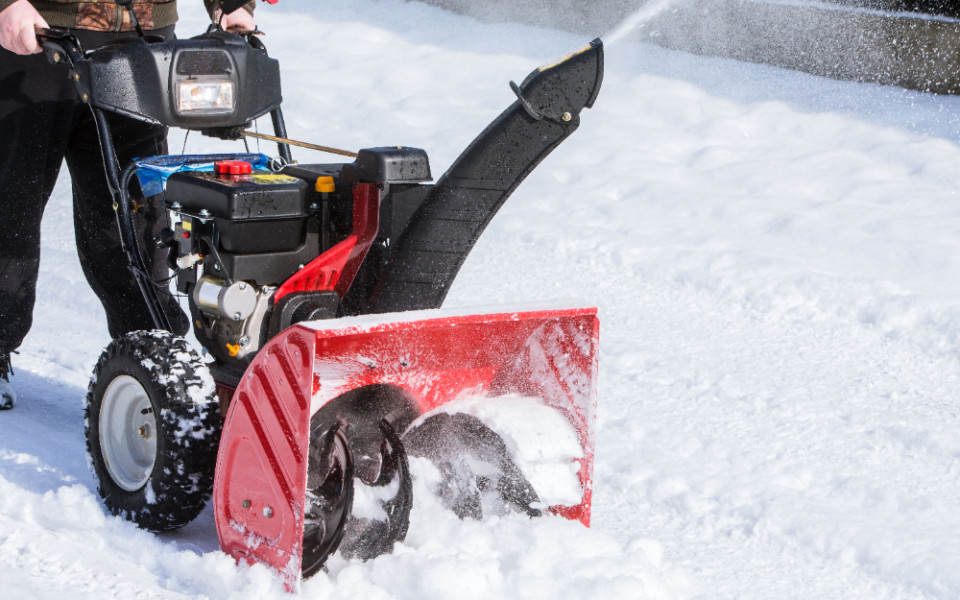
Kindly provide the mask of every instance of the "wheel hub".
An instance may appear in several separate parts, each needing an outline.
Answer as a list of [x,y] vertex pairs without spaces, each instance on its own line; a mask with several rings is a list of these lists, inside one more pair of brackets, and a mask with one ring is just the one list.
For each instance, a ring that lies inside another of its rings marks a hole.
[[110,382],[103,395],[99,423],[101,450],[105,465],[110,476],[118,486],[127,491],[136,491],[145,485],[151,474],[156,460],[157,440],[153,433],[156,429],[156,421],[148,394],[140,382],[130,375],[119,375]]

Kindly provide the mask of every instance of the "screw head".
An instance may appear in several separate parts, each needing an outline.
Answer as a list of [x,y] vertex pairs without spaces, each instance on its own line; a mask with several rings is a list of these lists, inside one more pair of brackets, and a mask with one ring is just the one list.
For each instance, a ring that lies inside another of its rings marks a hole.
[[561,116],[562,121],[565,122],[570,122],[573,118],[571,113],[569,112],[564,112]]

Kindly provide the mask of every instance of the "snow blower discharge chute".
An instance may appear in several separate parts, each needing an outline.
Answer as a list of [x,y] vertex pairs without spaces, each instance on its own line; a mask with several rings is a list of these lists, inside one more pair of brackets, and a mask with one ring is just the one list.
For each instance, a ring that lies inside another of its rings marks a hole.
[[[96,366],[85,408],[87,447],[106,509],[154,532],[178,528],[197,516],[211,496],[222,549],[240,560],[263,562],[281,573],[289,588],[320,569],[334,551],[365,560],[387,552],[406,535],[413,498],[412,461],[428,461],[439,475],[434,492],[459,517],[481,518],[490,513],[558,514],[590,525],[599,321],[593,308],[514,310],[479,315],[438,309],[466,256],[505,200],[542,159],[578,128],[580,111],[593,105],[602,81],[603,53],[600,40],[512,85],[518,99],[492,122],[433,185],[426,152],[396,145],[363,149],[341,164],[294,163],[281,111],[279,66],[253,32],[230,33],[214,26],[201,36],[180,40],[144,37],[87,51],[67,31],[39,31],[48,59],[65,67],[95,117],[126,256],[154,321],[154,329],[127,334],[108,345]],[[110,113],[238,140],[256,118],[270,114],[279,155],[239,154],[146,157],[119,166],[110,130]],[[179,335],[168,281],[189,306],[194,335],[209,355],[204,359]],[[139,207],[153,204],[166,218],[155,240],[144,233]],[[564,448],[549,456],[542,445]]]

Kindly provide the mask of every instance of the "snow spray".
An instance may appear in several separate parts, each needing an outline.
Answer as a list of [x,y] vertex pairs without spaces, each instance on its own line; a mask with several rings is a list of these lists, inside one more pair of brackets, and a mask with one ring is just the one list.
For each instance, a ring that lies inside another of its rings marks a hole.
[[649,0],[637,10],[626,18],[613,30],[602,38],[607,46],[611,45],[625,38],[632,33],[644,26],[668,8],[683,0]]

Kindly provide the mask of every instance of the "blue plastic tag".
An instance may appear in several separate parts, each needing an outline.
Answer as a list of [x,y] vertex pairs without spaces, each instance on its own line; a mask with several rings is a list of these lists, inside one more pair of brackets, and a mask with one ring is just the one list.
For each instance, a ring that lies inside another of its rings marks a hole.
[[225,160],[237,160],[249,162],[254,169],[269,169],[270,158],[263,154],[207,154],[203,155],[166,155],[134,160],[138,168],[136,173],[144,196],[149,197],[163,193],[167,179],[171,174],[181,171],[213,171],[215,162]]

